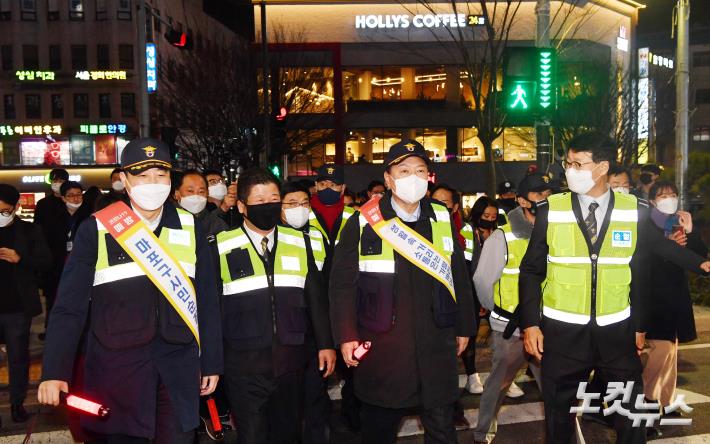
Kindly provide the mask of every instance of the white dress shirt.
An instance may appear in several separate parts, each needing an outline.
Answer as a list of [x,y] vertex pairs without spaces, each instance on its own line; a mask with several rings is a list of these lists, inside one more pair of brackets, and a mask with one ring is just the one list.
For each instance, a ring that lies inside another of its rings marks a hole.
[[414,222],[418,221],[421,211],[421,206],[419,202],[417,207],[411,214],[406,212],[406,211],[397,205],[394,198],[392,198],[391,203],[392,207],[396,214],[402,221],[407,222]]
[[600,230],[608,209],[611,193],[610,189],[607,188],[607,191],[602,195],[596,198],[586,195],[578,194],[579,203],[581,208],[582,215],[582,219],[585,220],[589,214],[589,207],[592,202],[595,202],[599,205],[595,211],[595,216],[599,232]]
[[244,230],[247,235],[251,240],[259,254],[264,254],[261,250],[261,243],[263,238],[267,237],[268,240],[267,247],[270,253],[274,249],[275,236],[275,232],[276,228],[273,229],[265,236],[254,231],[250,229],[245,222],[243,225]]

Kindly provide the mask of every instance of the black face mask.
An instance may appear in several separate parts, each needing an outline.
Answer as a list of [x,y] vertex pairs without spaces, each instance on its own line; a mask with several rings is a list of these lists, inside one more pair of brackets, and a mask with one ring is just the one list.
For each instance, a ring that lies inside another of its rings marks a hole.
[[527,208],[528,212],[534,216],[536,215],[537,209],[537,202],[534,202],[527,199],[524,199],[532,206],[529,208]]
[[317,194],[320,201],[325,205],[333,205],[337,203],[340,199],[341,193],[330,188],[325,188],[325,189],[318,191]]
[[281,202],[273,202],[275,203],[270,203],[251,205],[246,205],[247,209],[247,213],[244,217],[259,229],[265,231],[273,229],[277,225],[280,220],[281,214]]
[[642,173],[639,179],[642,184],[647,185],[651,183],[653,181],[651,173]]
[[484,229],[494,229],[498,226],[496,221],[491,221],[480,219],[478,223],[478,227]]

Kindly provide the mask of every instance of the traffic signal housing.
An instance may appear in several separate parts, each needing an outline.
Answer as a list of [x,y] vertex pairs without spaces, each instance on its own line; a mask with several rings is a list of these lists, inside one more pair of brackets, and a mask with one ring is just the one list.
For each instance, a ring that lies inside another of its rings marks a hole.
[[512,114],[542,116],[550,115],[556,108],[556,54],[554,48],[518,47],[520,48],[507,48],[503,66],[504,71],[503,94],[505,111]]
[[173,46],[182,49],[192,49],[192,39],[188,34],[183,32],[179,32],[173,28],[169,28],[164,35],[165,39]]

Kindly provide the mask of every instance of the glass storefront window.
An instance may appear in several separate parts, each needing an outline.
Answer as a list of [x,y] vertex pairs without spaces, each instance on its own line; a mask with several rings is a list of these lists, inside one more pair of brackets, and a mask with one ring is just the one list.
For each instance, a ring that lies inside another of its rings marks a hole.
[[333,69],[329,67],[310,67],[304,68],[292,67],[290,68],[281,68],[279,72],[279,89],[280,105],[290,113],[334,113]]

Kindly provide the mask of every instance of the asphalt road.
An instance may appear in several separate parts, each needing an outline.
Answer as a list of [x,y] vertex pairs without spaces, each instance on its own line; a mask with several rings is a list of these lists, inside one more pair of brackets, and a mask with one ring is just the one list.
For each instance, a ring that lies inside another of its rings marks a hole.
[[[662,426],[663,437],[654,441],[660,444],[681,444],[710,443],[710,419],[705,419],[710,413],[710,308],[696,308],[696,320],[699,338],[692,343],[682,345],[679,354],[679,374],[678,381],[679,393],[683,393],[687,403],[694,409],[688,416],[693,420],[690,426]],[[515,443],[535,444],[544,442],[544,424],[541,397],[535,383],[522,373],[517,382],[526,394],[517,399],[506,399],[500,415],[496,444]],[[36,389],[40,373],[42,343],[36,339],[41,329],[41,319],[37,318],[33,327],[31,346],[32,367],[31,372],[31,391],[25,406],[36,418],[31,443],[73,443],[66,429],[66,419],[63,410],[37,406]],[[15,424],[10,420],[7,386],[7,368],[4,353],[0,353],[0,416],[2,423],[0,430],[0,443],[22,443],[26,433],[28,424]],[[351,444],[360,443],[359,435],[347,431],[340,419],[337,381],[333,381],[331,396],[335,399],[333,405],[331,443]],[[581,421],[581,429],[586,443],[614,443],[614,432],[597,424]],[[417,417],[408,417],[403,421],[398,442],[411,444],[424,442],[423,431]],[[479,334],[477,358],[477,364],[481,372],[486,373],[490,367],[490,350],[486,345],[486,329],[482,328]],[[466,417],[474,426],[481,395],[472,395],[462,391],[461,401],[466,411]],[[458,431],[459,443],[473,443],[473,435],[471,430]],[[224,442],[235,443],[235,434],[229,434]],[[212,442],[202,434],[199,439],[200,444]],[[461,376],[461,387],[465,379]]]

